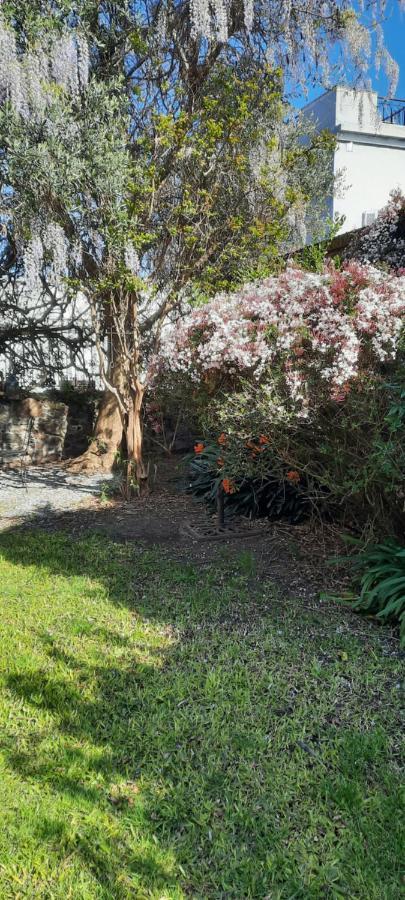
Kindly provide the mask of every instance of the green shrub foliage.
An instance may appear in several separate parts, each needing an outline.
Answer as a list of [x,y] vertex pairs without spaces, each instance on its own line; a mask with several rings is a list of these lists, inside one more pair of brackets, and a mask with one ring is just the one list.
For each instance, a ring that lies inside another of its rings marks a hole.
[[369,547],[353,560],[354,565],[360,570],[360,592],[358,597],[353,603],[354,608],[362,612],[375,615],[384,622],[398,623],[400,627],[401,645],[405,647],[405,547],[393,542],[387,542]]

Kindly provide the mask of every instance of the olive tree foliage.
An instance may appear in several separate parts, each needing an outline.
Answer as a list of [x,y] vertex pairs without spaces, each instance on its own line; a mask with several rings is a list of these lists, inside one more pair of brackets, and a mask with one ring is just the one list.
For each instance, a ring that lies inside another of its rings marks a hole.
[[61,346],[65,346],[77,364],[83,345],[91,340],[91,330],[85,316],[76,317],[70,298],[89,283],[89,277],[99,277],[101,257],[104,251],[103,231],[122,205],[122,197],[127,188],[128,164],[126,149],[126,107],[120,96],[121,88],[119,81],[105,89],[101,83],[89,83],[89,61],[87,40],[75,30],[63,28],[62,22],[51,16],[40,24],[29,5],[18,4],[18,18],[14,17],[12,9],[3,5],[0,32],[0,210],[2,226],[2,254],[0,262],[0,342],[7,350],[16,340],[19,346],[28,344],[34,363],[40,363],[45,339],[51,351],[47,364],[57,369]]
[[[356,14],[347,1],[293,0],[287,1],[175,0],[76,0],[3,0],[0,5],[0,172],[3,282],[11,276],[20,286],[19,310],[51,291],[81,292],[88,300],[102,376],[107,392],[90,458],[110,466],[124,429],[129,457],[134,461],[137,479],[143,478],[141,414],[148,354],[156,348],[163,322],[187,300],[200,299],[249,278],[277,270],[283,253],[298,242],[306,213],[319,216],[318,200],[329,192],[333,178],[330,166],[331,138],[305,127],[306,142],[299,140],[304,128],[283,99],[284,80],[336,81],[349,62],[353,78],[365,79],[371,51],[370,28],[375,30],[377,59],[384,63],[392,85],[397,72],[381,41],[378,22],[384,4],[374,0]],[[339,47],[332,72],[328,60],[332,43]]]

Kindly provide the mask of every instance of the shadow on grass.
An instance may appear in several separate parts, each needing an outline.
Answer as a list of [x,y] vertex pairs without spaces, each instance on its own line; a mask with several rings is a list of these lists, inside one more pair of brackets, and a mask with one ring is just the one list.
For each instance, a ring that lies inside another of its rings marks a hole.
[[[330,685],[314,697],[314,683],[305,681],[317,642],[312,632],[305,645],[303,626],[296,652],[283,638],[271,639],[271,614],[258,604],[255,622],[242,578],[222,571],[200,573],[191,566],[180,566],[156,552],[111,545],[95,535],[72,543],[68,535],[36,532],[7,533],[0,536],[0,552],[5,560],[27,570],[27,584],[34,568],[55,580],[82,578],[83,613],[62,596],[55,600],[60,606],[44,628],[40,620],[31,626],[36,651],[28,665],[24,656],[5,676],[6,693],[28,717],[28,740],[18,747],[14,730],[4,734],[3,747],[8,766],[26,783],[41,785],[48,801],[33,827],[36,839],[47,844],[61,861],[75,854],[89,873],[94,893],[82,896],[248,898],[332,896],[333,885],[354,895],[364,880],[361,872],[366,824],[358,814],[359,792],[367,795],[370,769],[359,768],[356,791],[333,795],[334,770],[297,750],[297,739],[319,726],[330,707]],[[394,864],[396,845],[382,848],[370,862],[370,884],[377,883],[375,896]],[[377,843],[385,829],[391,828],[392,800],[384,807],[387,785],[382,778],[374,804]],[[344,815],[358,823],[359,843],[327,824],[342,802]],[[297,691],[301,697],[292,714],[278,720],[276,710],[294,702]],[[384,765],[388,742],[375,743],[377,766]],[[358,883],[351,872],[359,866]],[[374,840],[368,835],[372,856]],[[97,621],[97,600],[102,621]],[[341,781],[341,761],[336,780]],[[361,754],[361,740],[354,747]]]

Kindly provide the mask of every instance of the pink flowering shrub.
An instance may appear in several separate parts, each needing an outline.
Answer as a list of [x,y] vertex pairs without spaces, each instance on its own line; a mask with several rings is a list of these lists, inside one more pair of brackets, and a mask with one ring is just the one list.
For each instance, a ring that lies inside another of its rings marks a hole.
[[[155,382],[170,397],[174,389],[183,391],[182,404],[200,418],[199,434],[209,438],[223,432],[227,437],[226,474],[233,479],[272,477],[281,482],[291,471],[313,510],[343,517],[348,524],[361,528],[372,523],[376,530],[402,530],[405,518],[405,496],[402,477],[405,466],[405,413],[401,405],[405,396],[405,378],[401,361],[405,307],[405,274],[388,274],[370,265],[350,262],[339,271],[332,264],[317,274],[290,267],[283,274],[244,287],[230,295],[217,295],[212,301],[191,311],[164,333],[159,356],[153,363]],[[266,453],[247,452],[251,447],[260,449],[260,435],[266,435]]]
[[332,400],[343,402],[353,383],[395,357],[405,314],[405,276],[385,273],[369,265],[350,262],[340,272],[330,265],[321,274],[290,267],[281,275],[248,285],[229,295],[219,294],[209,303],[193,310],[164,334],[159,359],[154,363],[158,370],[185,378],[197,385],[207,385],[212,393],[220,384],[235,388],[240,380],[246,378],[271,387],[272,398],[269,402],[269,421],[283,419],[287,415],[307,419],[323,403]]

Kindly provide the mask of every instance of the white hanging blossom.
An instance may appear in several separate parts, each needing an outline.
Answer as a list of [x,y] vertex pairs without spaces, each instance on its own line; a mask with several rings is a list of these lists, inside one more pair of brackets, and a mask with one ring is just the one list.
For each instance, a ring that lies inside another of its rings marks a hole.
[[71,34],[65,34],[56,41],[51,52],[51,70],[54,80],[70,94],[75,98],[79,92],[78,58],[77,47]]
[[124,259],[126,268],[133,274],[136,275],[139,273],[140,264],[139,257],[133,244],[128,243],[125,248]]
[[43,288],[41,277],[44,261],[44,250],[41,238],[38,233],[34,233],[30,239],[25,249],[24,256],[24,293],[34,300],[41,295]]
[[222,43],[226,42],[228,38],[228,5],[227,0],[217,0],[215,7],[215,17],[214,21],[217,40]]
[[[281,3],[275,3],[270,0],[241,0],[243,23],[239,26],[248,32],[252,30],[255,18],[262,18],[267,35],[272,59],[277,65],[286,63],[290,72],[304,85],[307,73],[306,65],[310,59],[322,77],[323,84],[328,84],[330,66],[327,51],[329,40],[339,40],[343,48],[342,68],[345,72],[348,59],[359,76],[363,77],[372,59],[372,49],[370,37],[370,25],[377,35],[377,66],[382,62],[389,84],[389,94],[394,93],[398,78],[398,67],[386,49],[381,47],[381,36],[378,32],[378,19],[382,17],[385,10],[386,0],[369,0],[368,4],[358,2],[359,19],[354,10],[333,0],[285,0]],[[232,0],[190,0],[191,33],[193,38],[225,42],[232,36],[231,22],[240,22],[240,7]],[[367,17],[367,22],[361,20],[362,15]],[[404,0],[400,0],[400,5],[405,6]]]
[[88,85],[90,70],[90,55],[88,41],[81,35],[79,35],[76,40],[77,46],[77,68],[79,84],[80,89],[82,90]]
[[56,282],[66,276],[68,268],[68,243],[63,228],[58,224],[54,222],[49,222],[43,232],[42,239],[43,245],[51,255],[52,259],[52,273]]
[[74,36],[68,32],[63,35],[53,39],[51,46],[37,46],[22,54],[18,54],[14,32],[5,21],[0,9],[0,104],[6,101],[10,102],[15,112],[25,119],[43,116],[52,98],[51,83],[55,82],[74,98],[85,88],[89,80],[90,60],[88,43],[83,35]]
[[209,5],[209,0],[190,0],[191,33],[194,38],[203,37],[212,37],[212,22]]
[[19,112],[27,120],[32,111],[41,117],[44,115],[48,101],[46,87],[49,77],[48,60],[41,48],[34,52],[28,52],[22,59],[20,63],[20,79],[24,85],[25,89],[21,95]]
[[244,5],[244,22],[246,30],[249,31],[252,29],[254,18],[254,0],[245,0]]
[[369,31],[362,26],[354,13],[346,18],[345,25],[344,35],[349,57],[360,72],[364,72],[367,70],[371,51],[371,39]]
[[38,221],[34,221],[31,226],[32,234],[27,244],[22,250],[24,269],[24,294],[31,299],[38,299],[43,292],[42,276],[46,276],[47,284],[57,289],[68,273],[69,265],[69,248],[67,239],[63,229],[58,223],[50,222],[43,228]]
[[168,16],[166,4],[162,4],[159,9],[157,17],[156,31],[157,35],[157,39],[160,46],[164,45],[166,41],[168,32]]
[[7,101],[11,102],[12,106],[19,112],[21,107],[22,91],[20,66],[18,62],[16,44],[14,33],[6,26],[0,12],[0,103]]

